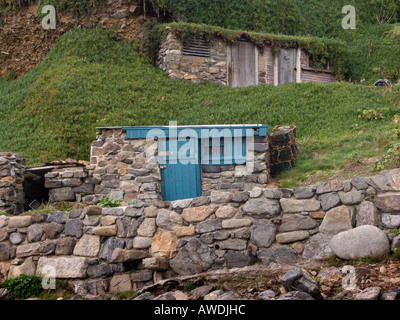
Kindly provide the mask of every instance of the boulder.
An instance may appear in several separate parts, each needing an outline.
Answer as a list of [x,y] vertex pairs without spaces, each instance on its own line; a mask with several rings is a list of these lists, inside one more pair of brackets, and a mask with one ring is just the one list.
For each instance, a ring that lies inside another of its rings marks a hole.
[[385,233],[375,226],[365,225],[346,231],[340,233],[332,237],[330,244],[332,250],[339,258],[347,260],[356,260],[365,257],[379,257],[390,252],[390,248],[389,241]]

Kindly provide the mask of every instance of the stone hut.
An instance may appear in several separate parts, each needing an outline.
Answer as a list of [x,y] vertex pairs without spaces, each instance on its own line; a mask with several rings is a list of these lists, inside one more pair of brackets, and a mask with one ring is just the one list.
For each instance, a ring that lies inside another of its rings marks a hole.
[[275,54],[272,46],[257,47],[253,42],[243,39],[230,43],[214,36],[209,40],[194,37],[189,44],[183,44],[167,26],[169,31],[162,45],[158,55],[157,65],[163,70],[167,72],[172,79],[185,79],[197,83],[208,81],[231,87],[244,87],[261,84],[270,84],[277,85],[292,82],[298,83],[311,81],[329,83],[335,82],[336,78],[329,61],[325,63],[317,62],[314,56],[300,46],[288,48],[280,47]]

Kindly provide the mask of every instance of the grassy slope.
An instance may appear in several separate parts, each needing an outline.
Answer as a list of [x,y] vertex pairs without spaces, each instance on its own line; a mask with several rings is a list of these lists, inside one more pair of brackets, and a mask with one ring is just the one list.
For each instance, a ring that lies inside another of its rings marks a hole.
[[[13,81],[0,81],[0,150],[21,152],[30,165],[42,163],[46,161],[71,157],[88,160],[89,146],[95,136],[95,126],[162,125],[174,120],[181,124],[265,123],[269,125],[269,133],[276,124],[297,125],[300,141],[303,145],[303,153],[297,169],[285,181],[291,185],[307,178],[311,172],[343,169],[348,161],[371,157],[381,153],[393,139],[390,131],[394,125],[392,121],[394,114],[399,113],[398,88],[392,91],[347,83],[325,84],[308,83],[283,85],[278,87],[262,85],[253,87],[233,89],[212,84],[196,85],[186,81],[171,81],[166,73],[154,67],[137,53],[134,45],[116,41],[112,33],[101,30],[75,30],[62,37],[41,64],[25,75]],[[384,120],[371,122],[358,118],[358,110],[374,109],[387,107]]]

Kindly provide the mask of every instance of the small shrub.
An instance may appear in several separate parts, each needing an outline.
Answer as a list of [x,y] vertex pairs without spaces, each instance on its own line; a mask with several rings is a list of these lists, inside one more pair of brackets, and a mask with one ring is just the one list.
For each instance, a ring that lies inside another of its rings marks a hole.
[[359,114],[358,117],[358,118],[367,120],[368,121],[373,121],[382,120],[384,119],[383,112],[388,110],[386,109],[388,108],[378,108],[375,110],[376,109],[363,110],[359,109],[357,110]]
[[97,204],[97,206],[104,207],[104,208],[115,207],[119,207],[124,199],[121,198],[115,199],[102,198]]
[[184,290],[185,292],[189,292],[195,289],[196,287],[196,285],[192,282],[188,281],[190,282],[186,282],[182,285],[184,286]]
[[385,155],[374,163],[374,168],[377,172],[378,171],[386,169],[390,167],[398,167],[400,164],[400,143],[395,143],[388,149]]
[[22,274],[16,277],[12,277],[4,281],[0,286],[9,290],[12,296],[17,299],[26,299],[30,297],[39,296],[43,292],[42,283],[42,278],[38,277],[34,275],[28,275]]

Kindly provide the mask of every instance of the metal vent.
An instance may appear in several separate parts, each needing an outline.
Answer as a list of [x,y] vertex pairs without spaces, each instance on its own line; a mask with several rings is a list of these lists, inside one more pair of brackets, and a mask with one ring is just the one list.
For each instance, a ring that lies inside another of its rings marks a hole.
[[210,57],[210,53],[211,47],[209,42],[203,39],[198,38],[194,38],[190,44],[189,46],[184,46],[183,49],[183,54],[188,56],[205,57]]

